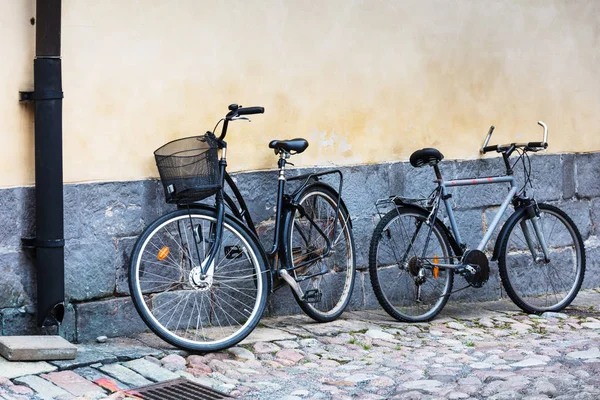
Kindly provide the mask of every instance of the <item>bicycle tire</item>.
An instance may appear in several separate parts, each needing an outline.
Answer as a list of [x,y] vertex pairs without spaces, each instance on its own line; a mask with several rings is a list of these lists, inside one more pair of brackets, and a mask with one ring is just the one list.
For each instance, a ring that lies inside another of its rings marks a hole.
[[[532,225],[526,213],[513,220],[502,240],[498,261],[500,276],[506,292],[513,302],[527,313],[542,313],[548,311],[557,312],[568,306],[576,296],[583,282],[586,262],[585,250],[580,233],[573,221],[565,212],[554,206],[542,203],[538,203],[540,214],[540,226],[551,254],[551,260],[547,263],[533,260],[524,236],[519,237],[518,233],[522,233],[522,229],[514,229],[522,223],[528,224],[537,253],[541,254],[541,247],[534,232]],[[564,268],[568,260],[575,261],[571,268]],[[566,278],[559,276],[558,272],[565,272]]]
[[202,280],[199,276],[199,266],[210,254],[216,219],[216,209],[175,210],[159,218],[147,227],[136,242],[129,267],[129,286],[133,302],[143,321],[157,336],[176,347],[190,351],[207,352],[217,351],[233,346],[245,338],[255,328],[264,312],[269,291],[269,281],[265,271],[267,263],[254,236],[247,231],[236,219],[226,216],[223,225],[223,232],[219,250],[216,257],[213,277]]
[[[326,244],[324,238],[300,211],[291,212],[286,219],[284,249],[290,267],[300,266],[302,262],[309,264],[289,271],[291,275],[298,280],[304,294],[310,289],[321,295],[320,301],[308,302],[302,299],[292,290],[295,298],[301,309],[310,317],[318,322],[329,322],[339,318],[349,303],[354,286],[356,269],[355,260],[355,248],[349,213],[341,203],[336,224],[336,238],[328,237],[331,242],[331,250],[328,256],[310,264],[310,257],[324,252]],[[302,210],[313,219],[325,234],[333,235],[333,222],[339,195],[335,190],[325,184],[312,184],[304,189],[297,198]],[[306,277],[326,270],[326,273],[310,278]]]
[[[395,208],[384,215],[375,228],[370,244],[369,259],[369,271],[372,287],[377,299],[384,310],[392,317],[403,322],[422,322],[431,320],[441,311],[447,302],[452,289],[454,275],[453,270],[440,268],[438,278],[433,277],[433,269],[424,269],[425,281],[419,285],[416,281],[416,271],[409,266],[410,259],[414,260],[422,254],[421,248],[416,249],[415,243],[419,246],[426,237],[429,226],[422,224],[427,219],[428,215],[427,211],[415,208]],[[451,262],[452,251],[447,236],[442,228],[435,223],[431,232],[428,248],[433,250],[428,256],[433,256],[437,254],[439,258]],[[416,299],[418,291],[424,289],[419,286],[431,289],[420,302]],[[423,226],[426,230],[412,231],[411,224]],[[398,250],[406,252],[402,258],[398,257]],[[413,239],[413,246],[407,245]],[[436,238],[438,243],[433,243]]]

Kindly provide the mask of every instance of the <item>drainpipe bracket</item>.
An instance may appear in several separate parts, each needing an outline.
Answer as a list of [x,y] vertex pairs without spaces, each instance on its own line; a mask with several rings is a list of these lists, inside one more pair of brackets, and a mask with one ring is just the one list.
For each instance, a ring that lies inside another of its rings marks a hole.
[[64,98],[64,93],[61,91],[44,90],[46,91],[19,91],[19,101],[22,102],[34,101],[47,100],[58,100]]
[[28,249],[34,249],[39,247],[46,248],[55,248],[64,247],[65,242],[64,239],[60,239],[40,240],[34,237],[25,237],[21,239],[21,243],[23,248]]

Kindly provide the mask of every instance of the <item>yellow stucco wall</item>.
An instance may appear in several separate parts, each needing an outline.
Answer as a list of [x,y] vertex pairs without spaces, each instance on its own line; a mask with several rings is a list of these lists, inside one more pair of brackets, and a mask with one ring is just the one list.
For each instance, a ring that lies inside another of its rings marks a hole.
[[[256,0],[230,1],[180,0],[63,0],[64,172],[65,182],[138,179],[157,175],[151,152],[171,139],[205,132],[224,114],[229,103],[265,106],[266,114],[254,117],[252,123],[233,123],[228,137],[230,170],[273,168],[276,159],[266,145],[273,138],[307,137],[311,145],[306,152],[294,158],[296,165],[360,164],[407,159],[414,149],[426,146],[437,147],[449,158],[474,158],[490,124],[497,126],[492,142],[539,140],[542,132],[535,122],[543,119],[550,128],[550,152],[600,151],[600,2],[580,0],[484,0],[361,0]],[[34,0],[0,0],[0,47],[4,56],[0,66],[0,187],[33,183],[32,107],[17,104],[17,91],[31,88],[34,30],[28,20],[35,14]]]

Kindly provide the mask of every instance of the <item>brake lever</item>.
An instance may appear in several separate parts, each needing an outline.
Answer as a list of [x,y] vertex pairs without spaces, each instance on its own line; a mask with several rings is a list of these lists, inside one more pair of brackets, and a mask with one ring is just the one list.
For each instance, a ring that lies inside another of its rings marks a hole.
[[229,120],[233,121],[236,120],[248,120],[246,121],[251,122],[251,119],[249,117],[241,116],[235,116],[237,117],[233,117]]

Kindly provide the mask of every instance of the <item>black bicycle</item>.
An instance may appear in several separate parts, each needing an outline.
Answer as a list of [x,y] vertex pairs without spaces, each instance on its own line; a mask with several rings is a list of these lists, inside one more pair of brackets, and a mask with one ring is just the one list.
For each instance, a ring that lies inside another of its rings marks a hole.
[[[257,231],[241,193],[226,170],[226,137],[229,121],[248,120],[247,115],[264,113],[263,107],[242,107],[232,103],[225,118],[221,119],[213,131],[201,136],[180,139],[168,143],[157,150],[155,156],[167,202],[178,204],[177,210],[162,216],[147,227],[136,242],[130,264],[129,285],[134,305],[149,328],[164,340],[180,348],[192,351],[217,351],[234,345],[244,339],[257,325],[265,309],[269,292],[289,284],[301,310],[318,322],[329,322],[339,317],[349,302],[355,280],[355,253],[349,213],[340,195],[343,179],[340,170],[331,170],[286,178],[285,169],[291,155],[301,153],[309,146],[305,139],[273,140],[268,144],[278,156],[279,170],[273,248],[267,252],[260,244]],[[325,175],[337,176],[339,183],[337,190],[320,180]],[[291,194],[285,192],[286,181],[295,181],[299,184]],[[197,203],[214,195],[214,206]],[[218,139],[213,133],[222,121],[224,126]]]

